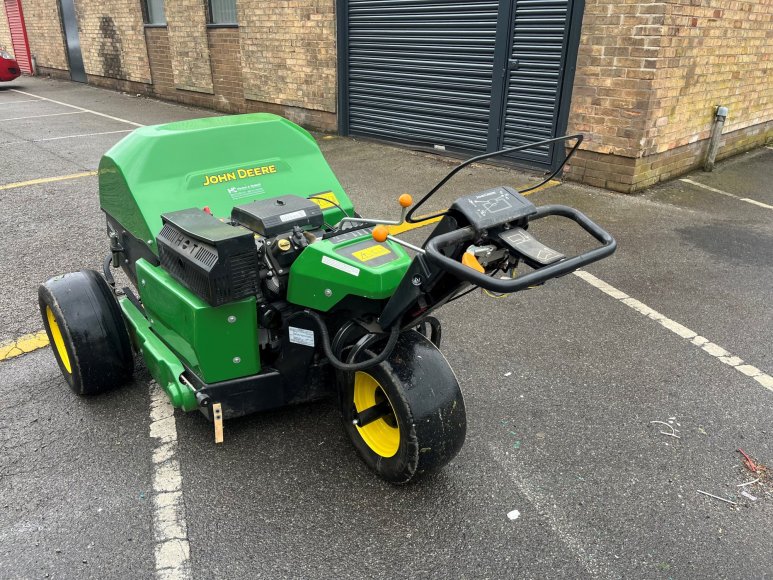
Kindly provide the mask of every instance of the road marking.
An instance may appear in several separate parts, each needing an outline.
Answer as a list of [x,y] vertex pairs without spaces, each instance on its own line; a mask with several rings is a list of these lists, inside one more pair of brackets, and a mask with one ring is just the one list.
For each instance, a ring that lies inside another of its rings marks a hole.
[[54,177],[40,178],[26,181],[0,185],[0,190],[10,189],[45,183],[49,183],[59,181],[74,179],[98,175],[98,171],[89,171],[84,172]]
[[16,89],[10,89],[18,93],[57,104],[77,109],[80,111],[91,113],[95,115],[132,125],[136,127],[143,127],[145,125],[96,111],[48,98],[37,95]]
[[46,117],[61,116],[67,115],[84,114],[84,111],[75,111],[71,112],[68,112],[51,114],[37,115],[19,117],[7,118],[0,118],[0,122],[1,122],[30,119],[34,119]]
[[49,343],[45,330],[34,333],[21,336],[17,339],[0,343],[0,361],[10,359],[33,351],[47,346]]
[[[35,99],[18,100],[10,101],[0,101],[0,105],[5,104],[25,103],[26,102],[35,102],[40,101],[45,99],[37,98]],[[18,92],[22,92],[20,91],[15,91]]]
[[190,557],[190,547],[187,532],[186,514],[182,488],[182,479],[179,461],[177,457],[177,432],[173,408],[165,392],[155,381],[150,381],[150,437],[156,440],[152,458],[153,462],[153,523],[155,547],[155,572],[157,578],[180,580],[191,578]]
[[[426,219],[425,216],[417,216],[416,220],[421,220],[414,223],[403,222],[403,224],[388,226],[389,235],[395,235],[420,228],[430,225],[439,221],[442,217],[442,216]],[[542,190],[551,188],[561,184],[561,182],[557,180],[552,180],[522,195],[527,196]],[[525,190],[528,186],[528,184],[523,186]],[[521,188],[515,187],[517,191]]]
[[416,220],[422,220],[415,223],[405,222],[401,224],[388,226],[389,235],[395,235],[420,228],[430,225],[441,220],[443,216],[426,219],[422,216],[417,216]]
[[729,365],[742,374],[755,380],[765,388],[773,393],[773,377],[765,373],[756,367],[745,363],[742,359],[732,354],[723,348],[688,328],[658,312],[586,271],[578,270],[574,274],[601,291],[660,324],[664,327],[696,346],[725,364]]
[[66,139],[85,137],[104,135],[122,133],[128,133],[133,130],[117,130],[115,131],[95,132],[95,133],[71,135],[55,137],[39,139],[25,140],[15,141],[0,143],[0,146],[5,146],[13,144],[35,143]]
[[719,194],[762,207],[773,210],[773,206],[751,199],[738,196],[706,185],[683,177],[680,181],[681,181]]
[[[561,184],[562,182],[558,180],[553,179],[542,185],[538,187],[528,191],[527,193],[522,193],[522,195],[527,196],[537,192],[557,186]],[[523,186],[525,190],[529,187],[528,184]],[[516,188],[517,191],[520,191],[520,188]]]

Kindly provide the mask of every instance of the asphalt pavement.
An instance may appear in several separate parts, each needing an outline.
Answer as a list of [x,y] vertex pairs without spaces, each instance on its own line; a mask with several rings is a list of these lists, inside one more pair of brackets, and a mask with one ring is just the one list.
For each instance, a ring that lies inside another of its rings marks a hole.
[[[773,349],[773,150],[764,147],[720,163],[713,173],[697,172],[632,197],[565,182],[530,194],[534,204],[561,203],[579,208],[615,235],[620,247],[613,257],[533,290],[497,299],[475,292],[442,309],[443,349],[463,388],[468,418],[467,442],[456,459],[442,471],[407,486],[394,486],[376,479],[359,459],[344,433],[336,406],[326,401],[225,422],[225,444],[215,446],[211,426],[199,413],[176,413],[175,422],[188,555],[183,577],[204,578],[545,578],[768,578],[773,576],[773,487],[743,465],[740,448],[764,465],[773,465]],[[154,482],[158,479],[151,428],[151,381],[142,367],[131,385],[98,397],[79,398],[67,388],[48,347],[17,356],[3,346],[41,331],[36,286],[54,274],[98,266],[109,249],[94,176],[101,154],[136,126],[206,116],[214,113],[60,81],[24,78],[0,87],[0,306],[0,352],[8,353],[0,365],[0,578],[169,578],[159,564]],[[452,159],[356,139],[318,136],[323,153],[362,215],[395,217],[398,195],[407,191],[417,198],[456,164]],[[502,184],[520,188],[541,180],[535,174],[487,165],[467,168],[432,200],[435,209],[447,207],[456,197]],[[529,230],[551,247],[572,252],[588,244],[561,220],[551,218]],[[429,227],[403,233],[408,241],[421,242]],[[699,494],[698,489],[734,503]]]

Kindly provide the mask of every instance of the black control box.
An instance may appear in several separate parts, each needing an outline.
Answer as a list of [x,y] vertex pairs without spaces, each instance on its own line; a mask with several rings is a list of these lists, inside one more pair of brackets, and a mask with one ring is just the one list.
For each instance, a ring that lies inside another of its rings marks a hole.
[[481,230],[526,218],[537,212],[536,207],[528,199],[509,186],[501,186],[460,198],[455,201],[451,208],[462,214],[476,231]]
[[320,229],[323,225],[323,216],[320,206],[306,198],[293,195],[285,195],[279,197],[255,201],[251,203],[234,207],[231,216],[233,221],[265,237],[272,237],[292,231],[295,226],[311,229]]
[[259,286],[257,251],[253,233],[245,228],[228,224],[197,208],[162,214],[163,228],[156,238],[161,266],[176,280],[212,306],[217,306],[257,294]]

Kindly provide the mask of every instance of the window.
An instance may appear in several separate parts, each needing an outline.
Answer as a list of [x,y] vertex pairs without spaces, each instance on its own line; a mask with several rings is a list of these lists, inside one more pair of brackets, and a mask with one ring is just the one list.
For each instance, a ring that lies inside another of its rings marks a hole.
[[209,23],[217,25],[237,25],[236,0],[209,0]]
[[164,9],[164,4],[163,0],[144,0],[143,4],[144,6],[144,15],[146,24],[155,25],[166,25],[166,21]]

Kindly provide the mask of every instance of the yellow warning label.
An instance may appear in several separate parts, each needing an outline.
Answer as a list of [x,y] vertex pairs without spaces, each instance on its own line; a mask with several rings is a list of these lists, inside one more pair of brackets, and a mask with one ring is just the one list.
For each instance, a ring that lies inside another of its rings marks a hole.
[[390,254],[391,252],[387,247],[380,245],[374,245],[367,248],[352,253],[353,256],[362,262],[364,262],[386,255]]
[[340,204],[335,194],[331,190],[331,192],[316,194],[310,198],[310,200],[320,206],[321,209],[324,210],[335,207],[335,204]]

